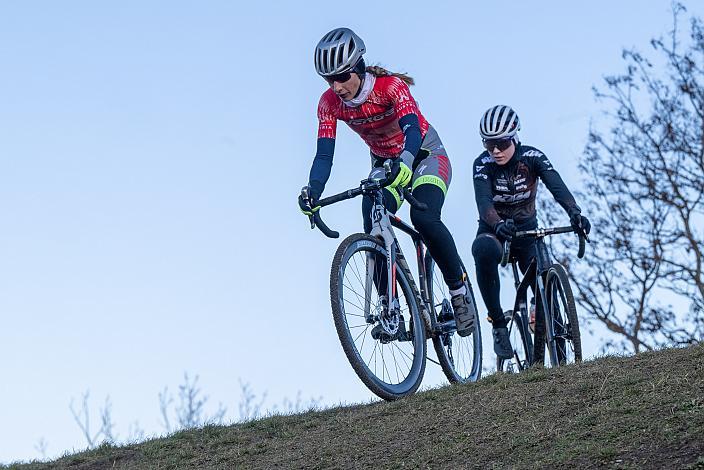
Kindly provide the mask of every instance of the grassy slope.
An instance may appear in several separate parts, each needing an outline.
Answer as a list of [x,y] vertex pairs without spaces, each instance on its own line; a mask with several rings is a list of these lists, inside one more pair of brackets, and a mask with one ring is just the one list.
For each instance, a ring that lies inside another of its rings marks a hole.
[[704,344],[690,348],[659,351],[626,358],[610,357],[554,370],[536,370],[517,375],[492,375],[473,385],[453,386],[421,393],[398,402],[339,408],[290,416],[280,416],[228,427],[207,427],[124,447],[109,447],[66,457],[51,463],[14,466],[23,469],[64,468],[86,469],[101,468],[355,468],[441,468],[544,467],[548,466],[662,468],[704,468]]

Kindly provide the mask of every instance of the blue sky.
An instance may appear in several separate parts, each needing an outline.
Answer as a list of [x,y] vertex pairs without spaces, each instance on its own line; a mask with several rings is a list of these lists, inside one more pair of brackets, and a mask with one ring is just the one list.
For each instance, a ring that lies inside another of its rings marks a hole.
[[[591,87],[622,68],[621,49],[634,46],[649,51],[648,40],[669,30],[671,18],[669,1],[540,1],[403,3],[257,2],[76,2],[29,1],[0,3],[0,213],[3,219],[0,234],[0,462],[37,457],[37,439],[46,438],[49,456],[86,446],[69,412],[68,403],[90,389],[96,420],[97,406],[109,394],[117,433],[126,438],[128,425],[136,420],[148,434],[161,432],[157,394],[165,385],[175,390],[185,371],[197,375],[212,405],[222,402],[236,420],[241,377],[259,393],[267,391],[269,406],[296,395],[323,397],[325,404],[361,402],[371,398],[346,361],[333,329],[327,290],[330,260],[338,243],[310,230],[294,200],[305,183],[315,147],[317,102],[326,85],[313,71],[312,50],[322,34],[339,25],[351,27],[367,42],[367,61],[411,74],[418,84],[411,90],[448,149],[454,173],[443,215],[468,266],[473,266],[470,251],[477,218],[471,179],[471,162],[481,150],[476,128],[481,113],[492,104],[508,103],[517,110],[523,121],[522,140],[545,151],[573,190],[581,187],[577,164],[590,125],[601,122]],[[359,138],[341,124],[328,194],[356,185],[368,172],[368,152]],[[349,201],[324,211],[329,225],[345,235],[361,229],[359,201]],[[440,371],[430,363],[424,386],[444,384]],[[600,338],[588,338],[585,345],[588,356],[597,353]],[[686,2],[690,13],[702,15],[702,3]],[[491,343],[485,341],[485,355],[492,360]]]

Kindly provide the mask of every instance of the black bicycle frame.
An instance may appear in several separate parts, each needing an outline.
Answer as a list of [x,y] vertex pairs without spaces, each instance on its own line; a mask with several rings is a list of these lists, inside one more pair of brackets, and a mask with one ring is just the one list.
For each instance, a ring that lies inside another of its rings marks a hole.
[[[515,260],[512,260],[513,275],[516,288],[516,297],[513,311],[520,311],[522,303],[527,306],[527,291],[529,287],[533,289],[536,299],[536,319],[535,332],[545,331],[551,363],[557,363],[557,351],[554,338],[554,331],[544,322],[551,321],[546,310],[547,302],[545,287],[545,277],[552,263],[544,238],[549,235],[561,233],[567,233],[575,231],[570,227],[555,227],[555,228],[531,230],[516,233],[515,238],[536,237],[536,255],[531,261],[523,277],[519,283],[519,275]],[[534,341],[533,361],[543,360],[544,347],[541,341]],[[585,247],[584,243],[586,239],[581,233],[580,238],[578,258],[583,258]],[[504,258],[501,264],[505,265],[509,258],[510,243],[506,242],[504,246]]]

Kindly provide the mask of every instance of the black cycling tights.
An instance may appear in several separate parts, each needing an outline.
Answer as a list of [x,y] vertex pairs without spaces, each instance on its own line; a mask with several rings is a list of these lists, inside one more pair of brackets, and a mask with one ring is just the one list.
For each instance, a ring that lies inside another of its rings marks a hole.
[[[476,266],[477,283],[494,328],[505,327],[506,323],[500,302],[500,281],[498,269],[503,253],[503,245],[493,233],[480,232],[473,243],[472,250]],[[512,242],[511,255],[518,260],[519,267],[524,274],[535,254],[535,239],[522,239]]]
[[[457,289],[461,287],[463,274],[459,257],[455,243],[448,229],[441,220],[441,211],[445,197],[443,191],[437,186],[430,184],[420,184],[413,192],[414,197],[428,206],[427,210],[423,211],[411,207],[410,212],[411,221],[422,237],[432,256],[443,274],[445,281],[450,289]],[[372,223],[370,217],[370,213],[373,203],[370,197],[364,196],[362,205],[365,233],[371,233]],[[386,208],[395,213],[397,209],[395,198],[385,189],[384,194]]]

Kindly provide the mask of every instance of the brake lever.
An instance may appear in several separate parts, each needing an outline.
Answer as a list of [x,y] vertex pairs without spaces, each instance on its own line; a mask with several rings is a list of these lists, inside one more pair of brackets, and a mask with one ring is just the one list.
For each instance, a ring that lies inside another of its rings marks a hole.
[[383,166],[385,173],[386,178],[387,178],[391,175],[392,167],[391,169],[392,165],[391,159],[388,159],[384,161]]
[[[308,187],[304,186],[301,191],[301,196],[303,200],[308,206],[312,210],[310,198],[308,192]],[[308,215],[309,220],[311,227],[311,229],[315,229],[316,226],[313,215]]]
[[590,239],[585,229],[580,224],[579,228],[580,232],[578,235],[582,235],[580,236],[583,237],[587,243],[591,243],[590,240]]

